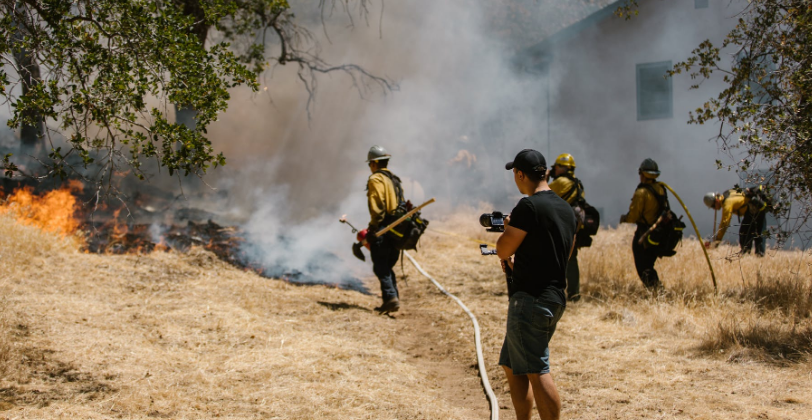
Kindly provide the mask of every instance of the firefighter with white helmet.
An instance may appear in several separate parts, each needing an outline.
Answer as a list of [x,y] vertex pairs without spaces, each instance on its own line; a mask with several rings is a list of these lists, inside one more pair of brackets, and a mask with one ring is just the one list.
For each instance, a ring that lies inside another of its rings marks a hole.
[[[580,180],[573,175],[576,167],[574,158],[570,153],[563,153],[558,156],[549,174],[550,179],[549,186],[556,194],[572,206],[576,206],[579,203],[585,201],[585,195],[583,186]],[[572,253],[568,263],[566,274],[567,280],[567,299],[574,302],[580,300],[580,272],[577,259],[578,250],[577,245]]]
[[390,172],[387,166],[391,155],[381,146],[375,145],[370,148],[366,161],[372,174],[368,177],[367,190],[368,206],[370,214],[369,227],[366,232],[366,236],[373,264],[373,271],[380,281],[383,304],[374,310],[384,313],[395,312],[399,310],[400,304],[396,278],[393,268],[398,260],[400,252],[393,244],[390,235],[384,235],[377,237],[372,233],[385,226],[384,220],[393,214],[402,200],[403,194],[399,178]]
[[709,192],[703,198],[704,204],[709,208],[716,210],[722,210],[722,216],[719,227],[710,241],[705,242],[705,246],[709,248],[718,246],[722,241],[734,214],[738,216],[740,221],[739,236],[739,241],[742,253],[749,253],[754,244],[757,256],[764,256],[766,249],[766,243],[764,234],[766,223],[766,215],[769,205],[768,200],[762,186],[757,187],[741,189],[735,188],[728,190],[723,193]]

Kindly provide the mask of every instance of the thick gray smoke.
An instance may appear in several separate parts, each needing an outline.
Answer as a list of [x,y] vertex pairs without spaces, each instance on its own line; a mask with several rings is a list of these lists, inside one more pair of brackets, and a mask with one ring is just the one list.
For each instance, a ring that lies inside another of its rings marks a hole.
[[[339,256],[345,264],[337,269],[332,261],[324,261],[333,271],[323,280],[341,282],[348,272],[369,275],[369,268],[354,260],[349,249],[355,235],[337,220],[344,213],[357,227],[366,227],[369,217],[366,207],[365,186],[369,171],[365,162],[367,149],[375,143],[384,146],[393,156],[389,167],[403,179],[407,197],[417,204],[433,196],[439,201],[423,212],[429,220],[454,210],[460,204],[489,201],[508,211],[518,195],[503,164],[523,147],[537,147],[543,126],[536,113],[544,90],[537,81],[517,74],[510,63],[514,51],[489,37],[486,17],[471,1],[412,1],[386,3],[382,24],[371,18],[370,25],[347,30],[347,19],[337,14],[327,22],[330,41],[326,41],[316,18],[311,31],[321,39],[327,61],[357,63],[374,73],[400,81],[400,91],[383,96],[375,91],[361,98],[347,78],[337,74],[321,81],[310,121],[306,112],[307,95],[291,68],[278,67],[268,80],[269,92],[257,95],[236,91],[228,112],[210,131],[211,137],[230,159],[226,170],[212,173],[208,181],[229,192],[222,210],[243,215],[254,253],[270,266],[282,262],[303,272],[318,265],[327,252]],[[308,8],[296,13],[307,18]],[[316,1],[300,7],[315,8]]]
[[[389,167],[405,180],[407,197],[416,203],[433,196],[439,200],[423,213],[431,220],[452,211],[459,205],[490,201],[496,210],[509,211],[520,196],[503,165],[524,147],[542,150],[550,164],[559,153],[573,153],[590,202],[603,210],[604,223],[614,224],[626,210],[637,181],[637,167],[646,156],[659,161],[663,177],[685,199],[705,236],[710,233],[713,214],[700,203],[705,191],[728,189],[739,180],[736,174],[716,171],[715,159],[726,159],[709,140],[718,128],[687,126],[688,113],[718,91],[720,85],[711,83],[699,91],[689,91],[690,81],[686,75],[674,78],[674,116],[669,120],[638,121],[635,106],[635,63],[684,60],[705,37],[721,39],[728,29],[713,24],[722,15],[730,17],[737,11],[715,1],[704,20],[696,18],[692,1],[684,1],[682,13],[658,10],[641,1],[641,17],[628,23],[612,16],[585,28],[575,37],[550,47],[554,54],[549,78],[516,68],[517,53],[529,45],[526,36],[494,37],[494,9],[487,2],[418,0],[406,2],[388,2],[379,28],[379,3],[372,5],[370,23],[347,30],[348,19],[338,13],[328,20],[329,42],[313,12],[317,2],[298,3],[297,15],[313,21],[311,29],[324,46],[324,55],[330,62],[351,62],[400,82],[400,91],[384,96],[374,93],[361,97],[345,77],[338,75],[322,79],[310,121],[306,111],[307,95],[295,78],[295,68],[277,68],[268,80],[268,93],[236,92],[229,111],[210,132],[216,144],[229,158],[228,170],[212,173],[213,183],[228,190],[228,211],[243,215],[256,253],[270,265],[283,260],[295,267],[316,266],[326,251],[340,257],[345,265],[325,281],[340,281],[349,273],[368,273],[368,268],[351,258],[349,245],[354,235],[336,220],[343,214],[363,228],[369,219],[365,206],[366,152],[372,144],[383,145],[393,156]],[[566,6],[557,8],[545,2],[523,2],[534,11],[538,33],[552,33],[560,29]],[[609,2],[591,2],[574,13],[586,17]],[[684,36],[695,24],[696,35]]]

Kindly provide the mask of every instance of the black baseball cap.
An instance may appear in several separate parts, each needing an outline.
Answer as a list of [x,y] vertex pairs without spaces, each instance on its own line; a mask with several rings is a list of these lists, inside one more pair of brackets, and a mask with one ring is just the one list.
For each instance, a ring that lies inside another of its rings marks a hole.
[[546,161],[543,155],[538,151],[531,149],[524,149],[517,154],[513,161],[506,163],[505,168],[508,170],[515,168],[525,173],[529,173],[534,172],[543,175],[547,169],[546,165]]

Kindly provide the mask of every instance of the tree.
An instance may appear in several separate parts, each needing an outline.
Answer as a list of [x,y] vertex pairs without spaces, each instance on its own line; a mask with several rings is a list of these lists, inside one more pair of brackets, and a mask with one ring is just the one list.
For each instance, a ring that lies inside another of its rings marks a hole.
[[[13,25],[15,29],[12,39],[14,44],[22,45],[13,54],[20,78],[21,82],[22,95],[25,96],[31,88],[36,90],[41,81],[40,69],[32,54],[24,48],[24,41],[26,34],[24,25],[19,24],[13,20]],[[21,129],[21,141],[23,148],[29,151],[37,145],[37,140],[43,131],[43,126],[40,116],[29,113],[25,116],[24,121],[36,121],[32,124],[23,121]],[[22,5],[19,1],[15,7],[15,11],[21,9]]]
[[[226,157],[215,152],[205,134],[208,125],[228,107],[229,89],[242,85],[257,90],[257,78],[268,66],[295,63],[309,96],[308,111],[316,90],[316,74],[337,71],[346,72],[358,90],[377,87],[385,91],[397,88],[395,84],[351,64],[331,66],[319,58],[317,46],[308,30],[297,26],[287,0],[0,0],[0,61],[0,95],[14,112],[8,124],[13,129],[49,122],[41,132],[50,150],[44,176],[65,177],[73,173],[109,190],[116,171],[131,170],[136,177],[143,178],[142,163],[153,158],[172,175],[202,174],[209,168],[224,164]],[[196,128],[170,121],[168,110],[174,103],[194,110]],[[16,58],[24,56],[42,69],[42,78],[26,77],[26,67]],[[6,154],[2,165],[7,177],[20,170]],[[57,138],[64,135],[67,140],[66,150],[57,145]],[[274,50],[268,43],[270,36],[277,36]],[[369,0],[358,0],[363,13]],[[14,94],[16,85],[22,85],[22,94]],[[330,0],[323,0],[320,7],[331,6]],[[349,0],[337,0],[347,8]]]
[[[689,124],[703,124],[715,121],[720,126],[717,138],[721,148],[729,154],[733,163],[716,162],[720,168],[732,169],[749,176],[748,182],[767,185],[782,206],[776,207],[776,215],[787,221],[779,235],[779,241],[802,229],[812,214],[812,91],[812,4],[803,0],[751,0],[740,15],[737,26],[726,36],[720,47],[707,40],[700,44],[686,61],[676,64],[670,74],[688,73],[692,79],[699,80],[692,88],[696,88],[715,72],[723,74],[724,90],[690,115]],[[792,202],[800,204],[800,208],[791,209]]]

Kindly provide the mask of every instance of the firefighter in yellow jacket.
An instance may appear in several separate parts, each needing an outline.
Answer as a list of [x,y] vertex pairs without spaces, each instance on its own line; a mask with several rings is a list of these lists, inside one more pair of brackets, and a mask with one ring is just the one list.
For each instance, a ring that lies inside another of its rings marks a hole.
[[400,251],[394,246],[390,235],[383,235],[379,237],[370,236],[385,226],[403,199],[403,193],[399,178],[390,172],[387,166],[391,156],[382,146],[374,146],[369,150],[367,162],[372,173],[368,179],[367,188],[368,205],[370,217],[367,239],[373,264],[373,271],[380,281],[383,304],[374,310],[388,313],[398,311],[400,306],[396,277],[393,268],[398,260]]
[[711,241],[705,243],[706,247],[716,247],[721,243],[734,215],[738,216],[741,221],[739,231],[739,241],[742,252],[748,254],[755,243],[755,253],[759,256],[764,256],[766,249],[766,244],[763,232],[764,232],[766,223],[767,204],[751,197],[747,190],[731,189],[721,194],[713,192],[708,193],[703,197],[703,201],[707,207],[717,210],[722,209],[722,216],[720,224]]
[[[558,156],[550,172],[550,178],[549,187],[560,197],[573,207],[580,201],[585,200],[585,195],[583,187],[579,179],[574,176],[574,172],[576,167],[574,158],[570,153],[565,153]],[[577,246],[573,251],[568,262],[566,271],[567,283],[567,299],[574,302],[580,300],[580,272],[577,259],[578,249]]]
[[638,171],[640,182],[635,192],[627,214],[621,216],[620,222],[637,224],[637,229],[634,235],[632,249],[636,270],[645,287],[649,289],[658,289],[662,287],[658,274],[654,267],[658,256],[657,251],[651,247],[646,248],[639,240],[657,220],[664,209],[660,208],[660,204],[652,189],[660,196],[666,195],[665,188],[655,180],[660,174],[657,163],[648,157],[641,164]]

